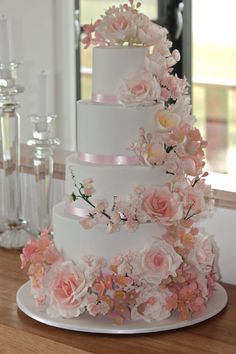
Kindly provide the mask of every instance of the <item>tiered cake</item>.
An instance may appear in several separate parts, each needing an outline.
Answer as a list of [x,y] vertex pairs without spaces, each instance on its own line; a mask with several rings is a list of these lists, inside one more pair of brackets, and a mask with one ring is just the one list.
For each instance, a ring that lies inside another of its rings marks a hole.
[[179,311],[181,319],[186,319],[193,313],[203,312],[216,282],[215,252],[211,238],[201,234],[195,224],[200,214],[208,209],[211,204],[210,188],[205,184],[204,177],[208,174],[203,172],[205,143],[198,129],[194,127],[195,120],[192,115],[186,80],[179,78],[172,73],[172,67],[180,59],[178,51],[170,51],[171,45],[167,38],[167,30],[154,24],[138,10],[140,4],[131,3],[109,8],[96,24],[86,25],[83,42],[87,47],[91,43],[96,46],[93,51],[93,89],[91,101],[78,101],[78,152],[67,158],[66,171],[66,201],[55,206],[53,212],[54,241],[50,240],[44,232],[38,241],[30,241],[25,247],[21,256],[23,267],[29,260],[31,264],[29,270],[33,294],[37,304],[44,308],[50,316],[76,317],[85,312],[92,316],[103,315],[118,323],[128,320],[161,320],[170,316],[173,310]]

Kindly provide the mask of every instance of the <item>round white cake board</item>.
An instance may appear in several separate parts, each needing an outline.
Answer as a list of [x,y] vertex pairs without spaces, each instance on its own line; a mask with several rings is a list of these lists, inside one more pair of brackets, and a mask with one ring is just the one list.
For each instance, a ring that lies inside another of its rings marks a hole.
[[45,324],[51,326],[64,329],[77,331],[94,333],[121,334],[132,334],[147,333],[163,331],[186,327],[206,320],[216,315],[226,306],[228,297],[224,288],[220,284],[216,284],[216,288],[212,296],[207,305],[206,311],[202,314],[192,316],[191,320],[181,321],[178,313],[173,313],[170,318],[160,321],[144,322],[146,321],[132,321],[126,322],[122,325],[115,324],[109,319],[102,316],[93,317],[87,314],[84,314],[76,318],[70,319],[58,318],[54,319],[49,317],[45,312],[39,312],[33,302],[32,296],[30,292],[30,281],[21,286],[17,293],[16,299],[18,307],[28,316],[37,321]]

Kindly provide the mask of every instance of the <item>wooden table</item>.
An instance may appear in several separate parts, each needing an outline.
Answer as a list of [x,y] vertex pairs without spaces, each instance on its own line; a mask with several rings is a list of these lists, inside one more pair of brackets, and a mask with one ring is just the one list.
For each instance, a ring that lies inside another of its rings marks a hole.
[[0,354],[30,354],[35,353],[46,354],[50,353],[67,354],[73,353],[122,354],[144,354],[148,353],[195,354],[205,353],[218,354],[236,354],[236,286],[223,284],[229,295],[229,304],[220,314],[204,322],[187,328],[164,332],[138,335],[105,335],[92,334],[69,331],[47,326],[35,321],[27,316],[18,309],[15,300],[16,293],[20,286],[27,280],[27,276],[20,268],[19,254],[17,252],[0,249]]

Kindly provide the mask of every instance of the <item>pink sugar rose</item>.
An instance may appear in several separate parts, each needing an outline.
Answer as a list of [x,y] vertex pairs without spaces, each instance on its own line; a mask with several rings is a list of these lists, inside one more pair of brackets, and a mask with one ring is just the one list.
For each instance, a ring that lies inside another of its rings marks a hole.
[[131,311],[131,320],[138,320],[142,319],[147,322],[155,320],[162,320],[169,317],[171,313],[167,308],[167,300],[171,293],[167,290],[162,290],[157,287],[150,287],[140,292],[135,305]]
[[198,271],[207,275],[209,275],[215,268],[214,262],[215,260],[216,248],[211,237],[199,235],[196,239],[196,241],[188,255],[187,260],[190,264],[195,266]]
[[160,86],[156,79],[149,73],[144,71],[139,73],[134,78],[130,79],[123,80],[120,89],[120,99],[125,105],[142,104],[144,105],[153,103],[160,98]]
[[151,246],[146,246],[142,252],[142,267],[144,274],[145,279],[149,282],[155,284],[160,284],[162,280],[167,279],[169,275],[176,276],[176,271],[179,267],[183,261],[180,255],[176,253],[173,247],[164,240],[158,240]]
[[170,191],[170,189],[166,186],[160,187],[151,188],[146,191],[145,196],[143,200],[143,209],[150,217],[152,219],[163,224],[170,224],[176,221],[181,219],[182,215],[182,206],[178,198],[178,194]]
[[48,310],[47,308],[48,313],[54,317],[58,317],[61,316],[65,318],[76,317],[80,315],[84,310],[84,299],[88,289],[88,285],[85,272],[83,267],[79,265],[75,265],[70,261],[66,261],[51,269],[47,275],[46,282],[49,294],[50,300]]

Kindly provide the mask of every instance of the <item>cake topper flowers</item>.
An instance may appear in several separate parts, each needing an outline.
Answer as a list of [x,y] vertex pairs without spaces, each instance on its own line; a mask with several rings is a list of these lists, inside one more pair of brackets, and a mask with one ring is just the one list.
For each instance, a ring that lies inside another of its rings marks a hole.
[[150,46],[162,42],[165,38],[167,34],[167,30],[164,28],[155,24],[145,15],[139,12],[139,9],[141,5],[140,1],[135,4],[134,0],[129,0],[129,3],[122,4],[118,6],[113,6],[107,9],[104,15],[94,23],[83,25],[85,35],[81,42],[88,48],[91,44],[97,46],[111,46],[117,45],[122,46],[126,45],[131,46]]

